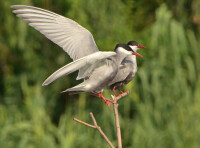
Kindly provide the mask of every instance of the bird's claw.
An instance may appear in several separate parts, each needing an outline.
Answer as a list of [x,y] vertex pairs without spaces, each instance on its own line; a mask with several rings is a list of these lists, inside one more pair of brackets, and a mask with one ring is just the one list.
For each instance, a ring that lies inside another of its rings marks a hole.
[[104,97],[102,97],[101,100],[103,100],[107,105],[110,110],[110,105],[113,104],[114,104],[111,100]]
[[122,90],[118,89],[120,92],[120,94],[117,94],[115,90],[115,85],[112,90],[114,94],[115,97],[120,97],[122,94],[130,92],[128,91],[123,92]]
[[99,95],[97,96],[101,98],[101,102],[103,100],[107,105],[110,110],[110,105],[115,103],[112,102],[112,101],[104,97],[102,93],[98,93],[94,92],[94,94]]
[[120,93],[121,94],[117,95],[117,97],[121,96],[125,93],[129,93],[129,90],[128,90],[124,92],[123,91],[119,89]]
[[107,99],[103,101],[107,104],[107,105],[110,110],[110,105],[113,104],[114,104],[111,100]]

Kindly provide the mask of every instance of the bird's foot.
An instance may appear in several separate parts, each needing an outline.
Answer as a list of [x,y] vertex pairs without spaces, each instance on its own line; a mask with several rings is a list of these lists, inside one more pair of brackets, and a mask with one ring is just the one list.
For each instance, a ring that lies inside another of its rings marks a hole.
[[122,91],[123,90],[117,89],[119,90],[121,94],[126,93]]
[[122,90],[118,89],[120,92],[121,93],[117,96],[120,96],[125,93],[129,93],[129,91],[128,90],[124,92]]
[[117,97],[118,96],[115,90],[115,85],[112,90],[113,92],[115,97]]
[[122,95],[122,94],[127,92],[128,91],[124,92],[119,89],[118,89],[120,92],[120,94],[117,94],[115,90],[115,88],[116,90],[115,85],[112,90],[114,94],[115,97],[118,97]]
[[113,103],[113,102],[108,99],[104,100],[104,101],[107,105],[110,110],[110,105],[115,103]]
[[114,94],[115,97],[118,97],[125,93],[126,93],[130,92],[128,91],[123,92],[122,90],[118,89],[120,92],[120,94],[117,94],[115,90],[115,85],[112,90]]
[[101,91],[101,93],[96,93],[95,91],[95,94],[99,95],[97,96],[101,98],[101,102],[103,100],[107,105],[110,110],[110,105],[113,104],[114,104],[111,100],[104,97]]

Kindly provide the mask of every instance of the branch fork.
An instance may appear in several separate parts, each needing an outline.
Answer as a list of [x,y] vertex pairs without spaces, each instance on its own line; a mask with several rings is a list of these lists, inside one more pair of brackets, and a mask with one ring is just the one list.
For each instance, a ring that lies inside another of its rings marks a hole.
[[[117,134],[118,148],[122,148],[121,132],[120,127],[119,119],[118,110],[118,105],[117,101],[124,97],[125,96],[129,94],[129,91],[128,91],[124,92],[124,93],[117,96],[112,96],[111,94],[112,100],[110,100],[113,104],[114,107],[113,108],[114,110],[115,122]],[[109,145],[111,148],[115,148],[111,141],[109,139],[102,130],[100,126],[98,125],[96,120],[92,112],[90,112],[90,115],[93,121],[93,125],[91,124],[89,124],[80,120],[76,118],[73,118],[73,120],[77,122],[82,124],[91,128],[97,129],[98,131],[106,141]]]

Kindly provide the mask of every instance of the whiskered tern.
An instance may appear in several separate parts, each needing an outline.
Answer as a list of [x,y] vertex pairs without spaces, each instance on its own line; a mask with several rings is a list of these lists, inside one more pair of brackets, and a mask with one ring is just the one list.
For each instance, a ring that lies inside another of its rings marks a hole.
[[112,89],[115,96],[118,96],[115,91],[115,89],[117,89],[122,93],[120,94],[125,93],[120,90],[120,88],[121,88],[127,84],[134,78],[137,71],[137,66],[136,55],[140,57],[142,57],[138,52],[137,54],[137,50],[143,48],[147,48],[144,46],[139,45],[136,41],[130,41],[126,44],[135,52],[135,55],[130,55],[126,56],[122,62],[120,63],[118,71],[113,80],[108,84],[108,88]]
[[10,7],[16,10],[12,11],[17,14],[17,16],[21,18],[26,22],[44,35],[49,39],[58,45],[63,48],[73,60],[74,61],[64,66],[55,72],[44,81],[43,85],[47,85],[51,83],[60,77],[65,76],[75,71],[79,70],[76,80],[83,79],[84,81],[78,85],[68,89],[62,92],[76,92],[74,93],[83,92],[91,92],[96,94],[105,101],[105,103],[109,106],[112,102],[105,98],[102,93],[104,88],[106,88],[109,84],[115,77],[120,67],[121,63],[127,56],[132,55],[140,56],[137,52],[133,50],[130,45],[124,44],[118,44],[116,47],[114,52],[101,52],[98,48],[91,33],[86,29],[74,21],[70,19],[57,14],[50,11],[35,7],[22,5],[14,5]]

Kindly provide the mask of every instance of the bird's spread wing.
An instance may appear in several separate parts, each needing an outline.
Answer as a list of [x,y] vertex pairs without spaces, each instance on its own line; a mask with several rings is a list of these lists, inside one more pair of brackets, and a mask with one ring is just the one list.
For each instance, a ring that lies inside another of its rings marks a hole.
[[93,53],[99,51],[97,46],[92,35],[88,30],[84,28],[74,21],[70,19],[49,11],[39,8],[30,6],[18,5],[14,5],[10,7],[17,10],[12,11],[17,14],[17,16],[21,18],[31,26],[42,33],[43,34],[49,39],[64,49],[64,51],[68,53],[70,57],[74,60],[76,60],[83,57]]
[[43,85],[47,85],[54,81],[55,80],[61,77],[69,74],[75,71],[80,69],[81,68],[88,67],[88,66],[93,64],[96,63],[100,62],[100,61],[112,56],[116,55],[116,53],[114,52],[96,52],[94,53],[89,55],[74,61],[64,66],[55,72],[44,81]]

